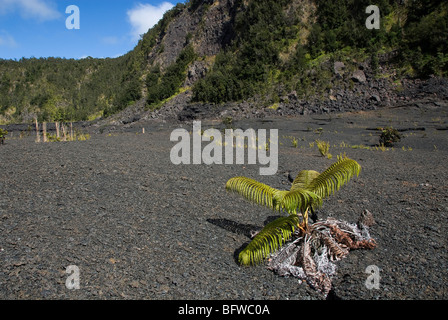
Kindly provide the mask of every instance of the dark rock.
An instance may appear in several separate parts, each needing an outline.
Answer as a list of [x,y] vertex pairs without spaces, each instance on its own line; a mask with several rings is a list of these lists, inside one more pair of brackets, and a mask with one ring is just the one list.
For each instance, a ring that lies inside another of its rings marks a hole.
[[370,99],[371,100],[378,102],[381,102],[381,98],[377,95],[372,95]]

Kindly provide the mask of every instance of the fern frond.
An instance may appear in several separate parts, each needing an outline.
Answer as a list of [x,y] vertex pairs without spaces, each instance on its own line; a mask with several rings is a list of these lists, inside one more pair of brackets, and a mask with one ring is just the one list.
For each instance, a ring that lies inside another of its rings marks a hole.
[[274,194],[280,191],[267,185],[252,179],[245,177],[235,177],[228,180],[226,184],[226,190],[229,191],[235,192],[243,197],[247,200],[260,205],[266,206],[272,209],[275,207],[274,200]]
[[318,175],[319,177],[319,172],[312,170],[303,170],[298,173],[298,174],[292,183],[290,191],[291,190],[292,191],[296,189],[309,189],[310,184]]
[[273,194],[273,203],[274,205],[273,209],[280,212],[283,208],[282,202],[284,198],[289,192],[290,191],[282,190],[276,190]]
[[322,200],[319,196],[312,192],[307,190],[295,187],[294,190],[281,193],[277,193],[276,203],[278,203],[276,209],[280,211],[283,209],[290,214],[294,214],[298,211],[303,213],[307,209],[312,206],[314,207],[322,205]]
[[318,176],[314,178],[312,182],[309,185],[307,189],[313,192],[322,198],[328,197],[329,195],[333,194],[337,191],[345,184],[354,176],[358,176],[361,170],[361,166],[355,161],[351,159],[347,158],[341,158]]
[[239,262],[244,265],[257,264],[261,263],[262,261],[272,253],[276,252],[283,244],[290,240],[293,234],[300,222],[300,217],[294,214],[287,217],[281,217],[266,225],[239,255]]

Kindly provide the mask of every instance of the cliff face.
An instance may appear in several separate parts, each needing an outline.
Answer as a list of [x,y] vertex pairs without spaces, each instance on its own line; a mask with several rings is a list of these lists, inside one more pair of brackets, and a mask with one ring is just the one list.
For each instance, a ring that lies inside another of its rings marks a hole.
[[181,52],[188,43],[192,44],[198,56],[213,56],[219,53],[225,46],[229,44],[234,37],[233,25],[238,6],[235,4],[236,0],[222,0],[218,1],[205,1],[205,3],[194,9],[188,8],[184,8],[179,15],[174,18],[168,26],[165,31],[161,34],[157,44],[148,55],[148,62],[153,65],[158,63],[163,69],[175,62]]
[[[238,36],[238,31],[235,30],[237,14],[245,11],[251,1],[233,0],[206,0],[197,2],[201,3],[193,7],[184,7],[170,22],[166,28],[158,36],[157,43],[148,55],[147,60],[150,65],[154,65],[159,64],[163,70],[176,61],[179,55],[186,45],[191,43],[199,57],[214,57],[229,45]],[[301,28],[297,31],[301,44],[305,44],[312,25],[315,21],[316,5],[315,1],[311,0],[291,0],[285,8],[285,18],[288,24],[295,20],[299,19]]]

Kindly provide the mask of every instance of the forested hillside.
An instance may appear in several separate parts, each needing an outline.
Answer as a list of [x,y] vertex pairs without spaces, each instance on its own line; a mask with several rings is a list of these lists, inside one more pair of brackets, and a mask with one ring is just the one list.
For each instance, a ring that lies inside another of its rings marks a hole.
[[381,12],[381,25],[379,30],[370,30],[365,27],[365,21],[368,16],[364,11],[373,2],[369,0],[303,1],[263,0],[251,1],[237,17],[235,24],[236,36],[232,45],[219,53],[212,71],[194,87],[194,99],[198,101],[222,102],[247,98],[255,94],[280,89],[284,91],[295,90],[302,94],[322,88],[328,78],[328,69],[322,68],[318,63],[328,58],[334,61],[349,61],[353,58],[369,60],[375,69],[378,65],[378,55],[397,50],[398,55],[392,63],[402,70],[403,75],[425,77],[432,75],[445,75],[448,69],[448,45],[446,39],[448,32],[447,4],[442,1],[410,1],[405,4],[400,1],[379,0],[375,2]]
[[[78,120],[86,120],[91,116],[100,113],[125,100],[129,95],[129,100],[138,99],[141,92],[138,85],[132,90],[132,82],[126,82],[126,57],[116,59],[107,59],[103,60],[95,59],[70,60],[51,58],[29,59],[23,59],[19,61],[0,61],[0,110],[4,117],[28,121],[37,116],[39,121]],[[122,87],[122,83],[126,83],[126,89]]]
[[[224,103],[249,99],[255,96],[267,103],[277,102],[278,97],[294,90],[301,96],[316,94],[328,88],[329,70],[323,61],[343,61],[349,66],[351,61],[368,61],[370,68],[377,69],[386,64],[392,66],[401,77],[446,76],[448,71],[448,6],[445,1],[425,0],[407,1],[379,0],[374,3],[380,8],[380,29],[367,29],[365,23],[367,18],[366,7],[373,3],[369,0],[253,0],[249,1],[237,0],[190,0],[171,9],[158,24],[143,36],[134,50],[119,58],[70,60],[56,58],[22,59],[18,61],[0,60],[0,123],[31,121],[35,116],[41,121],[70,120],[89,120],[114,114],[135,103],[144,103],[149,110],[161,108],[165,101],[182,92],[191,91],[192,102]],[[388,61],[379,61],[389,53],[393,53]]]

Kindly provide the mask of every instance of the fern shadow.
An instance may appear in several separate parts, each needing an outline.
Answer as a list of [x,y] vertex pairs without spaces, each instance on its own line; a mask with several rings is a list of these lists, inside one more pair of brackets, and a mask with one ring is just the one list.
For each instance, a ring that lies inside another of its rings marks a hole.
[[[207,223],[208,222],[217,226],[223,229],[231,232],[236,234],[243,235],[250,239],[242,244],[241,246],[234,251],[233,257],[236,264],[239,264],[238,260],[240,252],[249,244],[251,239],[253,238],[253,234],[262,230],[264,228],[262,227],[250,224],[244,224],[240,223],[227,219],[207,219]],[[264,221],[264,225],[266,225],[280,217],[278,216],[270,216]]]
[[231,232],[236,234],[243,235],[249,238],[251,238],[251,234],[252,232],[261,230],[261,227],[255,225],[249,224],[244,224],[240,223],[227,219],[207,219],[207,221],[223,229]]
[[[223,229],[231,232],[236,234],[243,235],[251,239],[253,237],[253,233],[260,231],[264,228],[256,225],[239,223],[228,219],[207,219],[207,223],[208,222],[217,226]],[[281,216],[269,216],[264,222],[264,226],[280,217]]]

